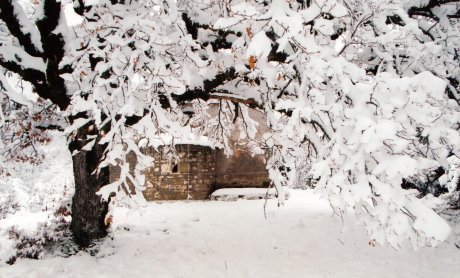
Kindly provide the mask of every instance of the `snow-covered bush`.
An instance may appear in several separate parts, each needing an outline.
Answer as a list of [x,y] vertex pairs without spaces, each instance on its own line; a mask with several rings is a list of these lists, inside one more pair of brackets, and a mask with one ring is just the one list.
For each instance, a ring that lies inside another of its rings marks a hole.
[[49,136],[51,139],[48,144],[37,145],[36,149],[43,157],[38,164],[27,161],[17,161],[11,160],[3,164],[3,171],[9,174],[3,174],[0,180],[0,246],[0,263],[13,263],[19,257],[40,258],[45,255],[46,246],[63,238],[69,234],[68,226],[70,219],[70,203],[73,191],[71,159],[65,146],[65,138],[59,132],[50,132]]
[[[2,242],[6,248],[2,252],[2,256],[1,260],[9,264],[14,264],[18,258],[40,259],[45,256],[48,247],[53,247],[53,243],[57,242],[67,237],[70,241],[68,225],[69,227],[69,221],[63,215],[55,214],[53,218],[43,219],[44,222],[38,222],[34,230],[28,230],[22,225],[14,225],[4,230],[0,230],[1,237],[3,237]],[[30,214],[20,216],[26,218],[31,216]],[[54,250],[50,250],[50,252],[55,252]]]

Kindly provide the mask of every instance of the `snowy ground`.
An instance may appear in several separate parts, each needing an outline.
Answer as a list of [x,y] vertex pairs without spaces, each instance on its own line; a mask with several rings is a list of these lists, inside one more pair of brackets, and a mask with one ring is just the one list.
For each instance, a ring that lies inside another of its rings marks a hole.
[[291,196],[284,207],[276,207],[276,200],[270,200],[264,217],[263,200],[241,200],[233,202],[210,201],[204,202],[175,202],[153,203],[140,210],[116,209],[113,226],[113,240],[104,241],[96,255],[92,256],[85,252],[66,258],[58,257],[35,260],[20,259],[13,266],[0,266],[0,277],[457,277],[460,272],[460,250],[453,245],[452,240],[436,248],[425,248],[415,251],[409,248],[397,251],[387,247],[371,247],[361,226],[352,225],[344,230],[339,218],[333,217],[327,203],[318,199],[311,191],[292,191]]

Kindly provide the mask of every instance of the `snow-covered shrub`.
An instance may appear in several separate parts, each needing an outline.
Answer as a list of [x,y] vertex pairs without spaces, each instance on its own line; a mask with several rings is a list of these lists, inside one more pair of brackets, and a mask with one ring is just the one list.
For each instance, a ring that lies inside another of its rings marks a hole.
[[0,263],[13,263],[18,258],[24,257],[31,258],[40,258],[44,256],[46,250],[46,246],[63,238],[68,234],[68,227],[70,219],[70,204],[73,191],[71,159],[65,144],[65,138],[59,132],[53,132],[49,134],[52,139],[48,144],[36,145],[36,151],[41,153],[43,157],[38,165],[27,161],[20,161],[10,160],[4,163],[4,171],[9,173],[3,175],[0,181],[0,246]]
[[16,199],[16,195],[7,193],[0,196],[0,219],[3,219],[7,217],[7,215],[12,214],[19,210],[20,207],[18,202]]
[[54,217],[49,217],[45,221],[47,222],[38,222],[35,230],[28,231],[19,225],[14,225],[1,232],[6,235],[9,242],[10,252],[3,254],[7,264],[13,264],[18,258],[41,259],[45,255],[47,246],[50,246],[54,243],[65,238],[65,237],[69,238],[69,219],[65,217],[67,213],[60,215],[55,213]]

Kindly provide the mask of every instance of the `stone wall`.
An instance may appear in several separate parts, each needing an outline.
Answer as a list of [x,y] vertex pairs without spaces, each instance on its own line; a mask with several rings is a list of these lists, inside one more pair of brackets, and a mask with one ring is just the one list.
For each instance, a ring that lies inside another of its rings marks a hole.
[[266,169],[266,163],[264,155],[251,156],[249,152],[243,149],[236,149],[233,155],[228,157],[224,154],[223,150],[216,150],[216,189],[225,188],[259,187],[268,187],[268,174]]
[[[177,161],[171,158],[166,147],[158,150],[151,148],[143,150],[144,153],[153,157],[156,165],[145,172],[146,180],[146,189],[143,194],[147,200],[178,200],[191,199],[200,200],[207,199],[214,190],[222,188],[235,187],[266,187],[268,184],[268,174],[265,168],[265,158],[261,155],[253,157],[246,151],[239,149],[235,150],[234,156],[227,157],[222,150],[212,149],[209,147],[193,145],[176,145],[175,149],[179,158]],[[111,182],[119,177],[119,170],[115,167],[111,167],[110,172]],[[130,165],[135,165],[135,157],[134,155],[129,158]]]
[[215,160],[214,152],[211,148],[207,147],[192,145],[176,145],[176,151],[180,158],[178,161],[170,160],[165,152],[165,149],[161,148],[160,151],[149,149],[147,154],[153,155],[155,162],[155,166],[146,172],[146,190],[143,192],[147,200],[170,200],[193,199],[206,199],[212,191],[212,186],[214,182],[214,158]]

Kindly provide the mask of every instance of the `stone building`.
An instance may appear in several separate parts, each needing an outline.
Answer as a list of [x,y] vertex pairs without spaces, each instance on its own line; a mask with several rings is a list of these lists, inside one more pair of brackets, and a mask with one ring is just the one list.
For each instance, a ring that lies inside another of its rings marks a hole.
[[[201,200],[209,198],[210,194],[217,189],[228,188],[267,187],[269,183],[268,172],[266,168],[266,155],[260,155],[252,156],[248,150],[239,141],[238,134],[233,134],[229,141],[233,146],[234,154],[230,156],[225,155],[223,150],[209,147],[209,143],[206,139],[201,144],[195,140],[193,144],[176,144],[174,150],[177,154],[171,155],[169,147],[161,147],[157,149],[149,148],[143,150],[144,154],[152,156],[156,164],[144,173],[146,177],[144,195],[147,200],[179,200],[190,199]],[[260,112],[250,111],[251,118],[261,123],[266,119]],[[119,170],[113,167],[110,170],[110,178],[112,182],[119,177]],[[266,130],[261,124],[258,133],[259,139]],[[134,159],[130,165],[135,165]],[[177,162],[173,157],[178,157]]]
[[268,173],[265,167],[265,155],[251,156],[247,151],[236,150],[234,155],[227,157],[221,149],[213,149],[207,146],[193,145],[183,144],[185,145],[176,145],[175,149],[180,159],[178,161],[170,160],[165,148],[160,148],[159,151],[152,149],[143,150],[148,154],[154,157],[156,165],[146,172],[146,189],[143,194],[147,200],[170,200],[193,199],[198,200],[207,199],[212,192],[218,189],[225,188],[260,187],[268,187]]

